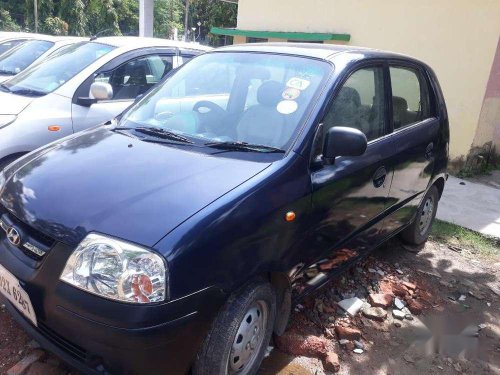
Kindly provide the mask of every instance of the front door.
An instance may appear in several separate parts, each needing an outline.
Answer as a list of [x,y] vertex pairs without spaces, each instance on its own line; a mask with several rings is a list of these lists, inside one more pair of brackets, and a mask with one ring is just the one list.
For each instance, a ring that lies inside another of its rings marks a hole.
[[89,107],[83,106],[73,102],[72,110],[73,128],[75,132],[106,122],[117,116],[130,106],[138,96],[144,94],[164,77],[173,67],[173,55],[166,55],[152,54],[145,56],[137,57],[123,63],[113,69],[100,71],[92,80],[86,82],[86,96],[90,94],[90,85],[94,82],[102,82],[109,83],[113,90],[113,97],[109,100],[103,100],[93,104]]
[[317,261],[307,273],[314,279],[308,281],[309,285],[322,281],[322,274],[333,272],[350,263],[374,247],[379,241],[381,222],[392,178],[392,171],[386,164],[391,152],[385,137],[388,128],[387,121],[384,69],[383,64],[361,68],[353,72],[342,86],[323,121],[323,134],[332,126],[343,126],[356,128],[364,132],[369,143],[364,155],[356,157],[337,157],[332,165],[323,165],[311,173],[313,194],[312,205],[316,223],[313,250],[318,256]]

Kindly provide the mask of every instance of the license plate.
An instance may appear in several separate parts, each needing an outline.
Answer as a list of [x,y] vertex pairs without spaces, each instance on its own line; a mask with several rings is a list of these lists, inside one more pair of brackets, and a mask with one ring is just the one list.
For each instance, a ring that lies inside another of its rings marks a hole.
[[0,266],[0,293],[5,297],[27,318],[36,326],[37,322],[36,316],[31,302],[29,296],[26,292],[20,285],[19,280],[1,265]]

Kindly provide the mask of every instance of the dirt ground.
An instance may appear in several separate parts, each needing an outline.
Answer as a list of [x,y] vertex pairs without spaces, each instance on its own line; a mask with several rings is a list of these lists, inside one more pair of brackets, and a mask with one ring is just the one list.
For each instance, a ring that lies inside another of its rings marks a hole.
[[[420,250],[404,246],[397,240],[393,240],[373,253],[367,261],[359,265],[316,295],[305,309],[294,314],[288,332],[298,332],[306,337],[312,335],[329,340],[331,350],[338,354],[340,366],[339,374],[454,374],[458,373],[477,374],[500,374],[500,258],[472,258],[466,250],[459,254],[456,248],[430,241]],[[381,322],[368,319],[359,313],[354,317],[346,317],[338,308],[331,314],[318,313],[315,309],[319,303],[334,306],[338,291],[353,291],[362,299],[367,284],[383,287],[387,281],[397,284],[407,280],[417,286],[417,293],[427,296],[424,311],[418,315],[412,314],[411,319],[397,320],[391,314],[393,307],[386,308],[387,318]],[[275,348],[262,365],[260,375],[278,374],[283,375],[327,374],[320,359],[288,355]],[[348,326],[359,328],[362,335],[360,340],[364,350],[362,354],[355,354],[350,347],[340,345],[333,328],[347,319]],[[367,272],[370,267],[383,270],[384,276]]]
[[[378,250],[369,258],[336,280],[296,309],[287,332],[297,332],[303,335],[317,337],[326,342],[329,349],[338,355],[340,367],[339,374],[453,374],[459,373],[476,374],[500,374],[500,259],[470,257],[467,252],[460,253],[444,245],[431,241],[421,250],[409,248],[394,240]],[[385,292],[384,287],[387,283],[401,283],[406,280],[415,285],[417,296],[427,296],[423,314],[412,314],[412,320],[395,320],[392,315],[393,306],[386,308],[387,316],[382,322],[366,318],[360,312],[353,317],[346,315],[335,304],[347,294],[353,294],[363,299],[371,292],[378,293]],[[0,374],[6,374],[7,370],[38,346],[15,324],[4,308],[0,308]],[[289,355],[274,347],[259,371],[259,375],[279,374],[284,375],[327,374],[321,359]],[[341,346],[334,327],[339,324],[354,327],[360,330],[362,335],[359,341],[364,349],[362,355],[354,352],[351,344]],[[69,371],[52,356],[48,355],[41,361],[53,365],[51,373],[65,374]]]

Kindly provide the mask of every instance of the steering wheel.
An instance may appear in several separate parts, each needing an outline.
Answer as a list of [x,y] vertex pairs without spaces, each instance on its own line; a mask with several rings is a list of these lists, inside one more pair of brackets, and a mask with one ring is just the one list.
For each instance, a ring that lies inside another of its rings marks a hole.
[[[217,104],[210,101],[203,100],[198,102],[193,106],[193,110],[203,117],[203,124],[206,130],[213,133],[218,134],[221,129],[221,124],[225,118],[227,114],[226,110],[225,110]],[[209,111],[200,111],[205,108]]]

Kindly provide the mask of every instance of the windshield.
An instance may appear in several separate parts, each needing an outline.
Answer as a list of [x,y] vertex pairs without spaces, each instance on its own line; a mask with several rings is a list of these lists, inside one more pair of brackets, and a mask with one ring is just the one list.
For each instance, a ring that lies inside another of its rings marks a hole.
[[14,47],[26,41],[26,39],[19,39],[15,40],[10,40],[2,42],[0,42],[0,55]]
[[285,150],[289,147],[303,117],[331,68],[327,63],[311,59],[284,55],[252,53],[229,53],[225,52],[202,55],[190,61],[125,114],[120,123],[120,128],[132,128],[142,131],[146,128],[154,128],[189,137],[212,147],[224,144],[226,149],[249,144],[264,146]]
[[9,75],[16,75],[25,69],[55,44],[53,42],[37,40],[31,40],[11,49],[1,56],[0,57],[0,74]]
[[42,62],[29,68],[22,73],[6,82],[3,86],[12,92],[24,95],[44,95],[53,91],[62,85],[95,61],[115,48],[111,46],[92,42],[83,42],[70,45],[58,51]]

